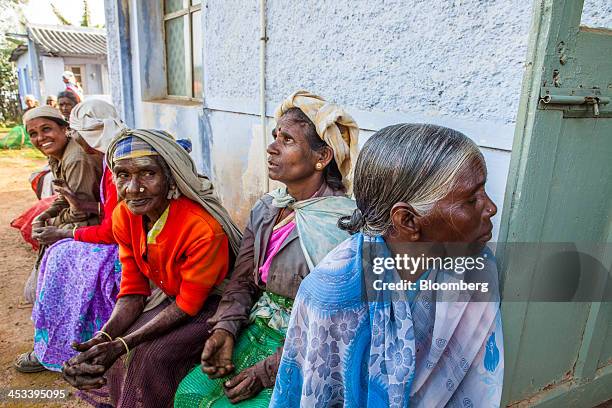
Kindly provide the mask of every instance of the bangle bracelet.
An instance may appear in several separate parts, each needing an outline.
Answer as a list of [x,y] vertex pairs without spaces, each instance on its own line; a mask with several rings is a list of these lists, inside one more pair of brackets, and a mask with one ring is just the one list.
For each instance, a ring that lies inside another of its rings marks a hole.
[[113,341],[112,337],[107,333],[104,331],[100,330],[95,333],[96,334],[100,333],[106,336],[109,340],[109,341]]
[[73,240],[75,238],[75,234],[78,227],[79,226],[75,226],[72,231]]
[[117,337],[116,340],[118,340],[122,342],[127,352],[125,357],[123,359],[123,363],[125,368],[127,369],[129,364],[130,356],[130,351],[128,346],[124,339],[121,337]]
[[117,337],[116,340],[118,340],[122,342],[126,349],[127,355],[128,353],[128,356],[130,351],[128,346],[124,339],[121,337]]

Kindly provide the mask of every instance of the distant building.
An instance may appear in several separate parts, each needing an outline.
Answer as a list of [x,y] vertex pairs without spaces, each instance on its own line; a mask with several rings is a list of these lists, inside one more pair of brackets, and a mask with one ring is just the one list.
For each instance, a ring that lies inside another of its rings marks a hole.
[[43,104],[48,95],[56,95],[66,88],[61,78],[64,71],[72,71],[83,89],[85,95],[109,98],[110,90],[106,52],[106,31],[101,29],[66,26],[38,25],[27,25],[26,41],[13,50],[10,60],[15,63],[18,75],[20,96],[23,105],[25,95],[32,94]]

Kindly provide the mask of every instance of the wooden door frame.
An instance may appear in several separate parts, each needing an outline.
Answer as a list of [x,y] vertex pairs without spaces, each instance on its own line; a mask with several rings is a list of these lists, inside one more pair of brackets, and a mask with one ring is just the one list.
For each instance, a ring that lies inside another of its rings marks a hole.
[[[583,0],[534,0],[532,23],[529,38],[528,51],[515,132],[499,238],[499,242],[540,242],[544,219],[540,214],[545,214],[548,192],[545,188],[539,190],[533,186],[550,185],[553,169],[551,164],[538,163],[538,181],[529,175],[534,163],[534,153],[543,151],[543,142],[534,131],[537,127],[537,111],[540,98],[540,88],[560,59],[556,49],[562,39],[569,50],[575,46],[583,7]],[[612,303],[595,302],[591,304],[583,336],[595,340],[584,342],[578,352],[575,367],[570,380],[546,387],[527,401],[509,401],[515,376],[520,375],[515,370],[521,348],[521,339],[529,306],[527,302],[502,302],[502,313],[504,322],[505,374],[502,405],[550,407],[571,406],[591,406],[610,396],[612,388],[612,364],[597,371],[597,360],[606,334],[604,322],[609,321],[612,316]],[[500,243],[497,254],[501,265],[502,289],[505,297],[509,297],[517,287],[529,285],[534,275],[517,277],[508,274],[510,260],[504,257],[504,246]],[[535,270],[536,265],[527,260],[515,260],[512,269],[521,268],[531,271]],[[552,133],[560,131],[561,123],[561,119],[556,123],[550,123],[547,130]],[[608,236],[607,242],[612,242],[612,237]]]

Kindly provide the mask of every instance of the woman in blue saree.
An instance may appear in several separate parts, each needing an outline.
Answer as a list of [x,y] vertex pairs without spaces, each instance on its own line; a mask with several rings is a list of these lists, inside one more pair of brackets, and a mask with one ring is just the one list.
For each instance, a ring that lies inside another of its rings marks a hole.
[[[401,124],[382,129],[369,139],[357,160],[354,181],[354,192],[358,209],[340,225],[354,235],[329,253],[302,283],[294,303],[270,407],[482,407],[499,406],[503,379],[503,343],[496,270],[493,255],[485,245],[491,238],[492,218],[498,210],[485,191],[486,167],[483,156],[472,141],[458,131],[433,125]],[[479,290],[439,290],[461,282],[480,283]],[[413,268],[404,259],[421,260],[421,264]]]

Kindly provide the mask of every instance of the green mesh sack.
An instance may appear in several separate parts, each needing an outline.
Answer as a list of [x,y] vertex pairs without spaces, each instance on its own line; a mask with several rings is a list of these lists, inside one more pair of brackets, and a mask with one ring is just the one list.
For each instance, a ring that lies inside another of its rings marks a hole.
[[26,147],[28,148],[33,147],[28,134],[25,129],[24,125],[19,125],[12,128],[6,136],[0,138],[0,149],[20,149]]

